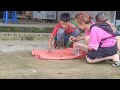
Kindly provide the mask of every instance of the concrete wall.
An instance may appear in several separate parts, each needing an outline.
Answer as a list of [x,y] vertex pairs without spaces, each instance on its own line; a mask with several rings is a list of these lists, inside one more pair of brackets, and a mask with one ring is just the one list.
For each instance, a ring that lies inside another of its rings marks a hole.
[[1,32],[0,35],[0,40],[41,40],[48,39],[50,37],[51,33],[22,33],[8,32]]

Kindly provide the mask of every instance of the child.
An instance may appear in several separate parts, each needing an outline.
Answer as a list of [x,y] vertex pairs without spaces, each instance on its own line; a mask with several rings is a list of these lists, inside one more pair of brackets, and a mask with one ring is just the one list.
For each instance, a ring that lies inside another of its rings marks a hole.
[[68,41],[70,36],[72,36],[76,37],[80,34],[80,30],[76,29],[73,28],[70,23],[70,17],[69,13],[64,13],[60,15],[60,19],[59,23],[55,26],[53,31],[50,37],[48,42],[48,46],[49,50],[47,51],[51,51],[51,44],[54,37],[55,37],[55,43],[54,41],[55,48],[58,47],[64,47],[62,48],[66,47]]
[[117,45],[119,52],[120,50],[120,33],[118,33],[115,26],[113,25],[112,24],[108,19],[107,15],[103,12],[102,12],[98,14],[97,13],[96,19],[97,23],[100,23],[105,22],[110,25],[110,26],[112,29],[114,34],[117,41]]
[[[80,19],[81,17],[81,23],[85,28],[84,27],[84,31],[85,29],[90,31],[90,40],[88,44],[88,45],[77,43],[79,42],[75,42],[75,44],[82,48],[86,48],[89,49],[89,50],[86,56],[87,62],[91,63],[95,63],[108,59],[112,59],[114,62],[113,66],[118,66],[120,65],[119,56],[117,52],[117,49],[115,37],[110,33],[109,33],[102,28],[97,26],[100,26],[98,25],[94,25],[94,27],[91,23],[91,20],[86,18],[85,16],[81,16]],[[104,28],[106,27],[105,25]]]
[[[94,18],[85,12],[80,12],[80,13],[76,15],[76,19],[75,19],[77,22],[79,28],[84,31],[84,27],[81,23],[81,18],[80,17],[84,16],[85,18],[90,20],[91,22],[91,24],[93,24],[95,23],[91,21],[91,20]],[[89,40],[89,30],[85,30],[85,34],[82,36],[75,38],[76,37],[71,37],[72,39],[72,41],[76,41],[85,40],[85,43],[88,44]]]
[[[82,13],[85,14],[85,12],[81,12],[81,13],[77,14],[74,19],[69,22],[71,22],[71,26],[75,29],[77,29],[77,28],[81,31],[82,31],[82,27],[78,24],[80,23],[79,20],[79,15],[83,14]],[[70,36],[69,41],[69,43],[67,43],[67,46],[71,46],[70,45],[73,41],[70,39],[76,39],[80,37],[82,35],[80,35],[77,37]],[[91,17],[90,16],[90,18],[91,18]]]

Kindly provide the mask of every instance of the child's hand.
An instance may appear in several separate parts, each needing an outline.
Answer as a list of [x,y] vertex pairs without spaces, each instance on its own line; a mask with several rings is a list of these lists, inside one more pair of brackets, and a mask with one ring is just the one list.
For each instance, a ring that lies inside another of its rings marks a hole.
[[81,44],[77,42],[75,42],[75,46],[80,46]]
[[51,49],[49,47],[48,52],[49,53],[51,53]]
[[72,40],[74,42],[78,42],[79,40],[78,39],[74,37]]
[[74,47],[77,47],[78,46],[76,41],[74,44]]
[[70,41],[74,42],[76,38],[72,36],[69,38],[69,42]]
[[72,36],[71,35],[69,41],[73,41],[74,37]]

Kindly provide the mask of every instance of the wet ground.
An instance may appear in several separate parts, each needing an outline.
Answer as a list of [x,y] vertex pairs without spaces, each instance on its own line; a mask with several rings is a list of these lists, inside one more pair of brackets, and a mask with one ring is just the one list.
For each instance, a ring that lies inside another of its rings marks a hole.
[[113,62],[109,61],[106,62],[106,61],[95,64],[88,64],[86,61],[86,59],[82,59],[66,60],[38,60],[34,58],[31,54],[31,52],[32,48],[41,49],[47,49],[47,40],[39,41],[0,41],[0,78],[3,79],[120,79],[120,67],[116,68],[112,67],[111,64]]

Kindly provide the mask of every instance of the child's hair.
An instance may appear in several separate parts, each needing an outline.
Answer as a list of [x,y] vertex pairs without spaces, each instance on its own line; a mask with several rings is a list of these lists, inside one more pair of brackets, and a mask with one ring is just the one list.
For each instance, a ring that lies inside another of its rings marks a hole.
[[70,21],[70,14],[68,13],[62,13],[60,16],[60,20],[64,22],[66,22]]
[[85,12],[81,12],[75,16],[75,18],[80,20],[81,24],[83,22],[87,24],[90,23],[91,23],[91,19],[93,19],[93,17],[92,17],[88,14]]
[[107,13],[101,12],[97,14],[95,18],[97,22],[104,22],[108,20],[108,18],[106,14]]
[[107,16],[106,13],[102,12],[101,12],[97,14],[95,18],[98,23],[105,22],[106,22],[110,25],[114,32],[116,31],[116,27],[109,21]]
[[93,19],[93,17],[85,12],[82,12],[78,13],[76,16],[75,14],[75,19],[78,19],[80,15],[85,15],[89,17],[91,19]]

